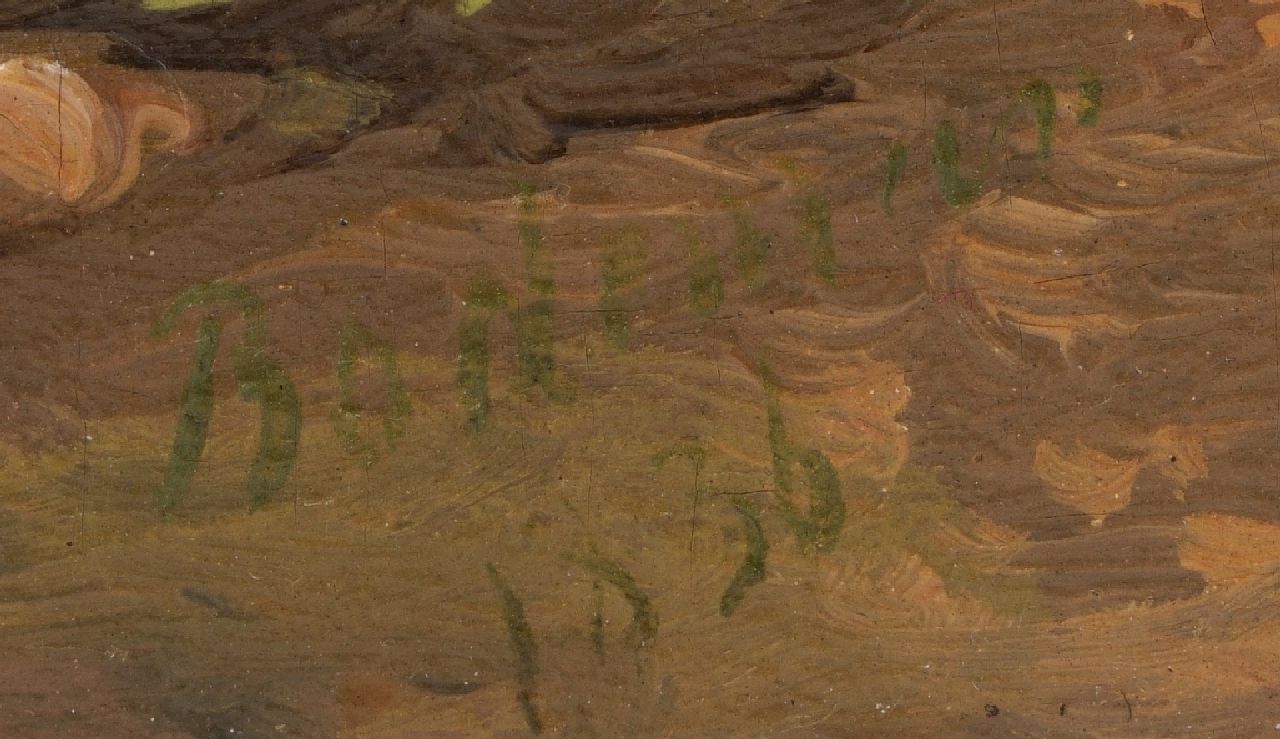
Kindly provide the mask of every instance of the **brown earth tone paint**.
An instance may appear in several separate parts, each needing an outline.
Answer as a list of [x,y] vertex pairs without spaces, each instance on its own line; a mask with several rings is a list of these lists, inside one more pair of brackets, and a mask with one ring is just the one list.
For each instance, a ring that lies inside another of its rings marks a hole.
[[504,0],[460,6],[453,0],[243,0],[154,10],[132,0],[0,0],[0,694],[0,737],[729,737],[1262,737],[1280,728],[1280,288],[1277,262],[1280,6],[1256,0],[1175,1]]

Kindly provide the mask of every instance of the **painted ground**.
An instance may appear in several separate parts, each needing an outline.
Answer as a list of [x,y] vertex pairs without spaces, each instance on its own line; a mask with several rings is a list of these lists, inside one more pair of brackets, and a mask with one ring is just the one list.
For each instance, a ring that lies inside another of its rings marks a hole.
[[1280,729],[1280,505],[1280,298],[1277,265],[1280,4],[1251,0],[933,2],[813,0],[174,1],[0,0],[0,554],[0,736],[11,737],[792,737],[1255,737]]

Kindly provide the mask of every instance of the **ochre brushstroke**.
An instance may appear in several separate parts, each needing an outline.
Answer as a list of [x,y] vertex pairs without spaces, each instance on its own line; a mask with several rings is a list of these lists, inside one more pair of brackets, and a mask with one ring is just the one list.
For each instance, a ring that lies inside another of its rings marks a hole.
[[1271,48],[1280,43],[1280,13],[1274,13],[1259,18],[1256,22],[1256,28],[1264,43],[1267,48]]
[[908,429],[896,420],[904,410],[911,396],[903,371],[894,364],[873,359],[864,352],[858,352],[842,365],[828,365],[806,373],[792,372],[783,381],[781,396],[789,416],[793,416],[798,438],[812,439],[838,469],[852,468],[860,475],[877,479],[892,479],[908,457]]
[[1191,481],[1208,477],[1208,463],[1201,434],[1181,426],[1165,426],[1156,431],[1150,444],[1146,463],[1165,477],[1184,487]]
[[[1208,467],[1201,434],[1184,427],[1167,426],[1157,429],[1146,443],[1146,452],[1141,456],[1128,459],[1116,459],[1104,452],[1087,446],[1077,441],[1073,452],[1068,453],[1051,441],[1043,440],[1037,445],[1033,469],[1050,488],[1050,495],[1061,502],[1093,516],[1092,525],[1101,525],[1107,515],[1128,505],[1136,477],[1142,469],[1151,469],[1184,488],[1190,481],[1207,477]],[[1181,489],[1174,494],[1182,497]]]
[[[885,598],[880,604],[848,602],[842,597],[831,603],[833,615],[847,608],[866,614],[866,608],[883,609],[889,600],[929,623],[947,623],[964,613],[981,621],[996,613],[1026,613],[1035,600],[1030,580],[1009,562],[1025,543],[1025,535],[975,514],[956,501],[952,490],[929,471],[907,464],[893,481],[877,482],[865,479],[854,482],[852,496],[855,511],[845,536],[850,545],[837,556],[844,562],[835,569],[838,582],[859,581]],[[847,612],[839,620],[851,618]]]
[[1134,481],[1142,465],[1140,460],[1118,460],[1103,452],[1077,443],[1072,453],[1065,452],[1051,441],[1044,440],[1037,445],[1033,467],[1036,473],[1048,486],[1052,497],[1093,517],[1092,525],[1101,525],[1107,515],[1128,505]]
[[924,260],[932,293],[949,301],[948,309],[1006,360],[1016,362],[1018,334],[1041,337],[1057,345],[1064,359],[1069,360],[1078,339],[1099,335],[1127,338],[1141,323],[1141,316],[1113,309],[1100,300],[1099,281],[1116,268],[1113,260],[1094,255],[1046,254],[1029,249],[1006,246],[1005,242],[1058,243],[1084,240],[1101,230],[1105,220],[1076,210],[1011,196],[973,209],[963,232],[953,234],[927,254]]
[[1201,574],[1210,585],[1227,586],[1274,573],[1280,563],[1280,525],[1226,514],[1200,513],[1185,517],[1183,535],[1178,545],[1178,555],[1182,566]]
[[31,193],[57,197],[66,203],[82,198],[96,178],[105,153],[99,150],[112,142],[102,134],[102,101],[83,79],[56,63],[30,59],[12,59],[0,65],[0,114],[8,126],[4,156],[0,160],[0,174]]
[[949,593],[946,582],[935,568],[926,563],[919,555],[904,551],[887,553],[883,562],[872,565],[846,558],[830,564],[818,589],[818,614],[823,623],[836,631],[859,630],[891,623],[898,629],[904,624],[915,626],[981,628],[994,622],[996,613],[990,605],[967,593]]

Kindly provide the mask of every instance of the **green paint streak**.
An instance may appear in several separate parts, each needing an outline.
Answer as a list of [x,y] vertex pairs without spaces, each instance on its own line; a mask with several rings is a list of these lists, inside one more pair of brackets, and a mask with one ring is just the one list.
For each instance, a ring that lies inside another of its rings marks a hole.
[[813,256],[815,273],[825,282],[833,283],[835,279],[835,259],[834,242],[830,203],[826,195],[820,192],[812,191],[804,194],[801,198],[800,204],[803,212],[800,235],[802,242],[807,243]]
[[329,136],[337,132],[348,132],[365,128],[380,116],[386,104],[392,100],[393,94],[389,89],[351,79],[334,78],[316,69],[300,68],[284,70],[273,80],[274,85],[269,97],[263,106],[263,116],[270,126],[281,133],[293,136],[320,137]]
[[639,228],[633,225],[628,225],[606,246],[605,260],[602,272],[605,293],[615,293],[639,280],[644,274],[647,259],[643,235]]
[[1077,121],[1079,125],[1087,127],[1096,126],[1100,115],[1102,103],[1103,83],[1093,70],[1082,70],[1079,91],[1082,98],[1086,101],[1087,105],[1078,112]]
[[695,313],[708,317],[715,314],[725,299],[724,282],[716,254],[704,242],[693,226],[686,224],[683,227],[690,263],[688,286],[690,306]]
[[147,10],[158,11],[172,11],[207,5],[224,4],[231,2],[233,0],[143,0],[142,7]]
[[235,362],[235,372],[241,399],[259,403],[261,418],[258,450],[250,466],[248,485],[252,508],[263,507],[287,481],[296,458],[301,429],[300,402],[294,385],[282,367],[266,355],[264,348],[246,343],[238,350]]
[[893,211],[892,204],[892,194],[901,180],[907,164],[907,154],[904,144],[895,141],[891,146],[886,157],[882,196],[882,206],[886,214],[892,215]]
[[337,381],[339,392],[339,403],[332,413],[332,421],[341,442],[348,453],[359,457],[366,468],[372,466],[380,456],[378,445],[374,440],[364,438],[360,429],[361,410],[354,399],[357,366],[361,352],[368,351],[373,355],[385,378],[390,409],[382,421],[383,437],[389,450],[394,450],[397,442],[404,432],[404,421],[411,412],[411,403],[399,370],[395,354],[391,347],[373,335],[367,327],[351,319],[344,328],[337,361]]
[[604,660],[604,629],[603,598],[598,580],[593,582],[593,591],[595,598],[594,608],[591,621],[590,637],[593,650],[599,659]]
[[[162,335],[170,330],[179,316],[194,307],[226,302],[239,309],[245,322],[243,338],[234,360],[236,380],[242,399],[259,403],[261,416],[259,448],[250,466],[248,484],[252,507],[260,507],[286,482],[296,457],[301,427],[300,403],[292,382],[285,371],[266,354],[266,329],[263,305],[258,297],[244,285],[222,281],[194,285],[178,296],[153,327],[153,335]],[[185,490],[198,457],[172,463],[158,499],[163,513],[169,513]],[[184,414],[188,397],[194,398],[201,393],[202,376],[212,369],[202,369],[206,347],[218,343],[207,321],[217,321],[210,315],[202,325],[197,364],[189,381],[190,395],[184,394]],[[184,420],[180,425],[175,444],[175,455],[181,446],[188,458],[192,450],[203,451],[203,441],[196,447],[191,425]],[[206,401],[211,408],[212,398]]]
[[460,331],[460,351],[457,381],[461,389],[469,427],[476,431],[482,430],[486,425],[492,408],[488,390],[489,357],[488,342],[490,317],[488,313],[468,309],[462,320]]
[[626,310],[614,296],[606,294],[601,297],[600,306],[605,337],[613,346],[619,349],[624,349],[628,346],[629,338],[630,318]]
[[956,208],[972,202],[979,194],[982,182],[964,177],[960,174],[959,145],[957,133],[953,123],[947,119],[939,123],[935,136],[933,155],[933,163],[937,173],[938,183],[946,203]]
[[460,328],[460,348],[457,381],[461,389],[469,427],[475,431],[480,431],[487,425],[491,408],[488,386],[490,357],[489,350],[489,327],[493,311],[506,306],[506,292],[499,282],[482,278],[471,282]]
[[153,336],[160,336],[171,330],[176,320],[188,310],[195,307],[226,303],[239,310],[246,323],[246,342],[265,342],[264,309],[260,299],[244,285],[219,280],[200,284],[190,287],[174,299],[170,306],[157,322],[152,331]]
[[[801,450],[791,442],[787,434],[777,390],[777,378],[768,367],[761,367],[761,373],[766,392],[766,405],[769,443],[771,451],[776,492],[775,496],[782,514],[802,550],[824,553],[834,550],[845,523],[846,505],[839,475],[825,454],[816,449]],[[809,509],[803,512],[791,497],[797,486],[790,467],[797,463],[804,472],[809,494]]]
[[535,734],[542,734],[543,723],[535,704],[538,668],[537,661],[537,646],[521,600],[507,584],[493,564],[489,562],[487,569],[501,600],[503,617],[506,624],[510,643],[516,662],[517,699],[523,711],[530,730]]
[[786,431],[780,401],[777,395],[777,377],[768,366],[761,366],[761,373],[766,395],[767,426],[768,430],[767,436],[771,453],[772,469],[776,487],[780,493],[791,493],[794,488],[794,481],[791,475],[790,466],[794,455]]
[[652,645],[656,637],[659,625],[658,617],[651,605],[648,595],[643,592],[633,578],[620,564],[592,552],[592,555],[571,557],[569,559],[583,567],[596,576],[618,589],[631,606],[633,613],[631,622],[627,630],[627,640],[635,648],[642,648]]
[[559,396],[554,355],[554,311],[553,300],[555,289],[552,266],[545,253],[544,242],[532,185],[522,183],[518,188],[517,198],[519,210],[518,233],[526,257],[526,279],[530,300],[519,308],[513,317],[516,330],[517,352],[517,364],[520,375],[529,386],[540,386],[552,397]]
[[507,303],[507,292],[500,282],[490,278],[481,277],[473,280],[469,286],[466,300],[467,306],[482,309],[499,309],[505,307]]
[[734,507],[742,518],[746,540],[746,553],[743,563],[738,569],[721,597],[720,614],[728,619],[745,599],[747,589],[764,581],[765,577],[768,543],[755,508],[750,502],[743,500],[734,500]]
[[456,0],[455,7],[456,12],[463,16],[470,16],[478,12],[490,4],[493,0]]
[[758,289],[763,283],[765,278],[765,267],[773,246],[771,237],[765,232],[755,227],[750,218],[749,212],[742,208],[737,208],[732,215],[735,232],[735,261],[740,275],[750,290]]
[[1052,145],[1057,105],[1055,92],[1051,85],[1042,80],[1036,80],[1027,84],[1021,91],[1019,96],[1022,101],[1031,105],[1035,113],[1038,138],[1037,155],[1043,161],[1047,160],[1052,154]]
[[792,524],[800,543],[811,542],[817,552],[831,552],[836,546],[845,521],[846,507],[838,473],[825,454],[816,449],[810,449],[801,456],[800,462],[810,489],[810,507],[807,516],[796,516]]
[[628,225],[606,245],[602,270],[603,292],[599,302],[599,307],[602,313],[605,337],[617,348],[627,348],[631,317],[624,304],[625,293],[643,276],[647,262],[647,257],[643,234],[637,226]]
[[191,480],[200,460],[207,439],[208,425],[213,411],[214,395],[212,380],[212,368],[218,347],[221,329],[220,323],[214,317],[206,317],[201,322],[194,363],[183,393],[180,418],[165,478],[156,495],[157,505],[162,515],[169,516],[190,487]]
[[526,384],[542,386],[551,395],[555,394],[556,370],[552,341],[554,318],[552,300],[545,298],[537,298],[523,305],[515,316],[517,349],[517,362],[520,373]]

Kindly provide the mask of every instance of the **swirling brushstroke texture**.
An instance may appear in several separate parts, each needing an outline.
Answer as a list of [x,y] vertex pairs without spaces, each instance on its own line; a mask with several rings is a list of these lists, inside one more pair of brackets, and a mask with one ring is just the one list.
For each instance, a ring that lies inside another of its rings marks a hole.
[[155,87],[136,82],[104,83],[102,95],[79,74],[57,62],[31,57],[17,57],[0,64],[0,120],[8,130],[0,147],[0,190],[5,204],[0,207],[0,220],[22,225],[46,219],[62,207],[77,212],[91,212],[114,202],[136,181],[146,146],[174,151],[190,148],[196,137],[197,115],[180,97]]

